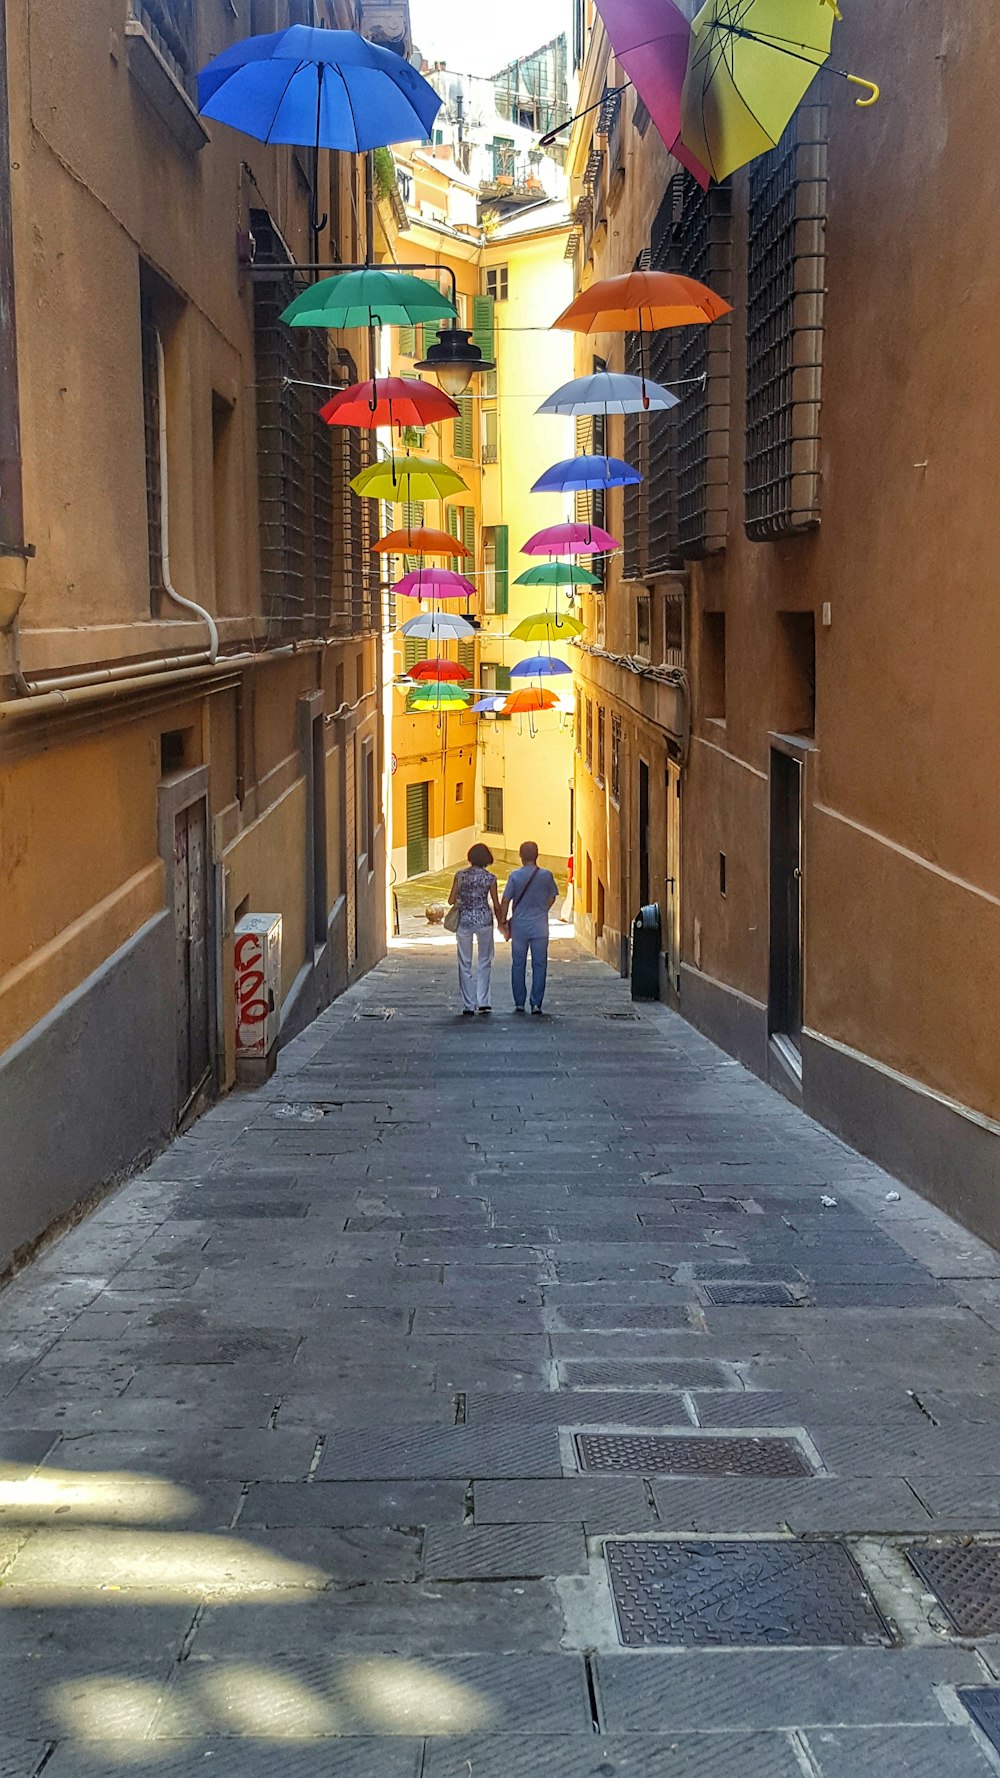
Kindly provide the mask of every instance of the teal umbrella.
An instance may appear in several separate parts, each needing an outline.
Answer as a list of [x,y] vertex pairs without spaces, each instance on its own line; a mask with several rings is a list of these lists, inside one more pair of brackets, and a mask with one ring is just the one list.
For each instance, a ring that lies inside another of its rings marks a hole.
[[599,576],[575,563],[549,561],[537,564],[526,570],[516,577],[514,585],[581,585],[600,586],[602,583]]
[[280,318],[289,325],[347,329],[377,325],[405,326],[427,320],[438,320],[456,315],[455,305],[437,286],[408,273],[373,266],[323,279],[300,293],[283,312]]

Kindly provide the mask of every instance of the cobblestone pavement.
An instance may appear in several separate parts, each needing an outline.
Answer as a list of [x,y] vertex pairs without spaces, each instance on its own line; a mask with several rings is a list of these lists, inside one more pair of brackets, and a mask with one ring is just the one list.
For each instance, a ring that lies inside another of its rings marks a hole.
[[496,1014],[473,1021],[454,1017],[451,944],[403,947],[288,1048],[270,1085],[229,1099],[20,1277],[0,1298],[3,1489],[0,1534],[1,1778],[211,1774],[220,1778],[852,1778],[983,1778],[1000,1770],[986,1734],[999,1673],[1000,1429],[1000,1262],[993,1253],[854,1155],[660,1007],[634,1009],[616,976],[565,943],[551,970],[551,1019]]

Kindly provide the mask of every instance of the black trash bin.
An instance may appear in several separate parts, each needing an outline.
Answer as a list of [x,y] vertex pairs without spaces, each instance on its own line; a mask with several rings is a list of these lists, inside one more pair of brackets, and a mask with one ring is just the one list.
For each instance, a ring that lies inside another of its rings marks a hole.
[[661,947],[661,917],[659,904],[650,904],[641,908],[632,924],[631,995],[633,1000],[659,998],[659,959]]

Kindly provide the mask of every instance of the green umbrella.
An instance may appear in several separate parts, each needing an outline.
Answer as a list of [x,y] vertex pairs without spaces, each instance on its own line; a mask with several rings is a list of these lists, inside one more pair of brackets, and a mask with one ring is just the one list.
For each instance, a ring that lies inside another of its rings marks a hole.
[[461,687],[450,682],[428,681],[416,687],[408,694],[406,708],[408,712],[416,713],[440,710],[455,710],[468,707],[470,694]]
[[300,293],[283,312],[280,318],[289,325],[350,329],[374,324],[404,326],[423,321],[456,316],[454,304],[437,286],[413,275],[399,271],[371,267],[323,279]]
[[586,585],[597,586],[601,584],[599,576],[575,563],[549,561],[535,565],[516,577],[514,584],[523,585]]

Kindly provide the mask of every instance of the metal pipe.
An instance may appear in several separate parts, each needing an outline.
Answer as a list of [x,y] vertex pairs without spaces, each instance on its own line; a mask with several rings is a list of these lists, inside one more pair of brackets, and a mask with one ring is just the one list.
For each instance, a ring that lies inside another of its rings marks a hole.
[[24,555],[24,527],[14,275],[9,96],[9,76],[6,23],[6,0],[0,0],[0,550],[7,554]]
[[273,659],[331,645],[344,638],[330,638],[300,643],[290,643],[262,653],[246,652],[203,663],[199,660],[174,667],[171,661],[146,663],[141,667],[102,670],[92,684],[88,675],[74,676],[88,683],[78,684],[64,680],[57,683],[41,684],[32,696],[0,703],[0,723],[86,705],[107,697],[190,683],[241,671],[247,667],[264,664]]
[[159,420],[160,537],[163,590],[173,602],[197,616],[207,625],[209,633],[208,661],[215,661],[219,648],[219,633],[214,619],[208,611],[194,601],[178,593],[172,584],[170,572],[169,489],[165,361],[161,337],[157,330],[156,339]]

